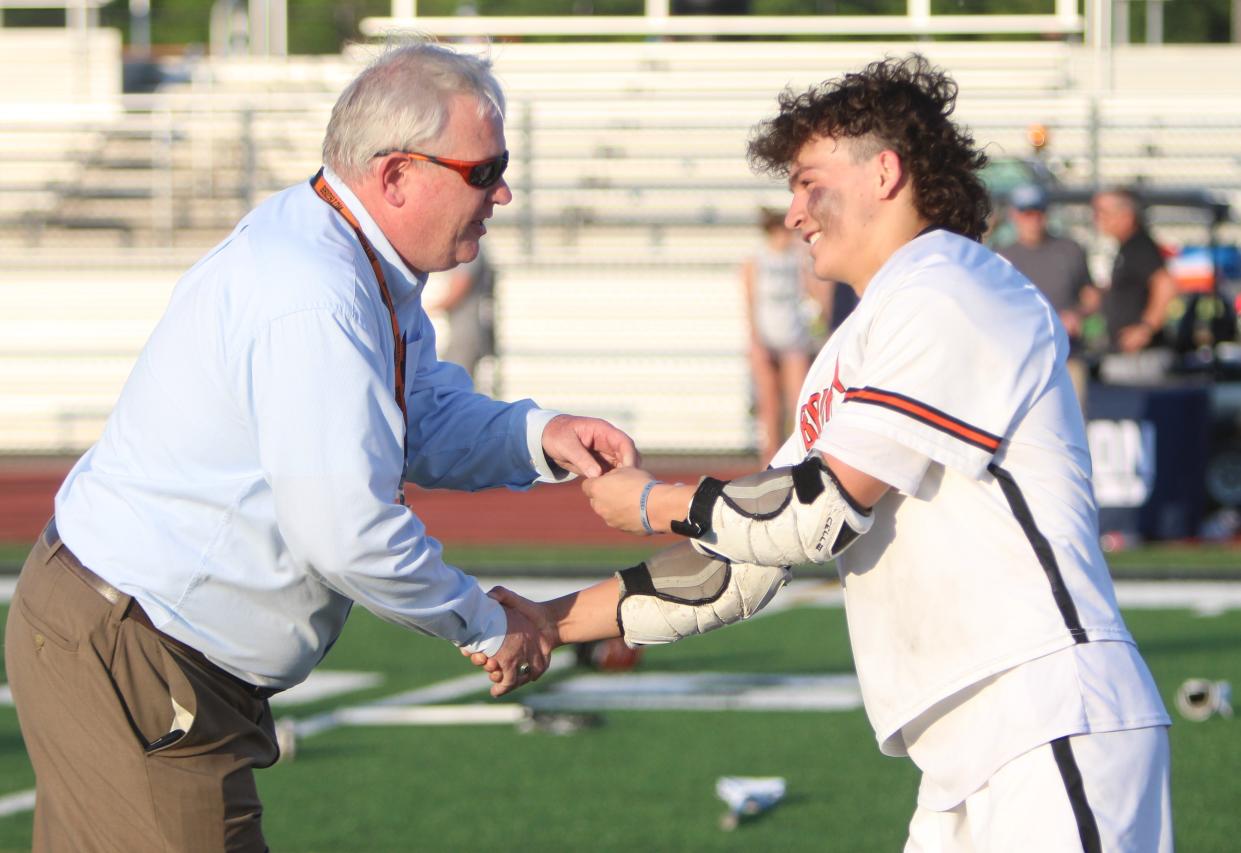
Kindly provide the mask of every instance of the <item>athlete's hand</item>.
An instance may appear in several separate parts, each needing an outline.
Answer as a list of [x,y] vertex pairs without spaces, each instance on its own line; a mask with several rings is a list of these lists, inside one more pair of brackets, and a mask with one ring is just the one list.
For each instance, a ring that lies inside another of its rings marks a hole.
[[638,466],[642,461],[631,437],[608,422],[601,419],[568,415],[558,415],[545,426],[542,438],[542,447],[549,460],[570,472],[589,478],[597,477],[613,469]]
[[[646,532],[641,522],[640,505],[641,494],[646,484],[653,479],[651,474],[639,468],[619,468],[595,479],[583,481],[582,488],[590,500],[592,509],[611,527],[631,533],[642,534]],[[648,502],[648,515],[650,507]]]

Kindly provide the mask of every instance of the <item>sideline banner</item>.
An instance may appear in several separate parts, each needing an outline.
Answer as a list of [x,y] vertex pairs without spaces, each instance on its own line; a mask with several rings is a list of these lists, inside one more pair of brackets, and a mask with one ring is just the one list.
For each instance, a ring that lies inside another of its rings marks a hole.
[[1205,507],[1204,481],[1210,439],[1209,390],[1205,387],[1152,387],[1093,384],[1088,391],[1087,433],[1093,465],[1093,486],[1099,506],[1099,532],[1122,532],[1148,539],[1174,539],[1195,536]]

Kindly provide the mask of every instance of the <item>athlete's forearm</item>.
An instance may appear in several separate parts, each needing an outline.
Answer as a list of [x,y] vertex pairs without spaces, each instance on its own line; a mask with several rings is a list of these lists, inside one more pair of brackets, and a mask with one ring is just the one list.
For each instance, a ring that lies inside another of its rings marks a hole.
[[[653,529],[659,533],[671,531],[671,522],[685,520],[697,486],[677,484],[658,484],[652,487],[647,503],[648,517]],[[890,487],[885,483],[831,456],[825,456],[825,462],[839,482],[842,489],[855,504],[868,509],[878,502]]]
[[654,531],[658,533],[670,532],[672,522],[685,519],[696,488],[692,485],[662,483],[652,487],[648,502],[648,518]]
[[578,643],[620,637],[620,629],[616,618],[620,592],[618,579],[614,576],[592,586],[548,602],[544,605],[556,627],[558,637],[561,644]]
[[825,454],[824,459],[828,468],[835,476],[842,490],[853,503],[867,509],[873,507],[890,488],[888,484],[847,464],[832,456]]

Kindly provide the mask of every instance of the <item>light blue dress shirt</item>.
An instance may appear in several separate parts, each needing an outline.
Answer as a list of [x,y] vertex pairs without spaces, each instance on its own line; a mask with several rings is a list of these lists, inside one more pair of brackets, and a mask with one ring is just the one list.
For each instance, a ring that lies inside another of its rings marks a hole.
[[284,688],[302,681],[338,637],[354,600],[388,621],[493,655],[507,633],[504,611],[468,576],[443,562],[440,546],[411,509],[393,503],[402,477],[423,487],[471,490],[500,486],[518,489],[555,478],[541,450],[542,431],[554,414],[526,401],[505,404],[475,393],[464,369],[437,360],[433,329],[420,303],[423,279],[412,274],[344,181],[325,170],[328,182],[358,219],[381,260],[407,346],[408,453],[402,466],[403,420],[393,392],[395,377],[392,324],[369,263],[351,226],[304,182],[273,196],[244,218],[229,237],[185,274],[132,372],[99,441],[75,465],[56,497],[56,521],[63,540],[86,566],[138,601],[159,629],[199,650],[222,668],[255,685]]

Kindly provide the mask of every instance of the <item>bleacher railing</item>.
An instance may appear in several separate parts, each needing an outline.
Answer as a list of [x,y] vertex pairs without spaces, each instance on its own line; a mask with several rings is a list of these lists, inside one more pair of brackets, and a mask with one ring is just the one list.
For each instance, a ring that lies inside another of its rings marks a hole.
[[796,15],[762,16],[685,15],[571,16],[546,17],[524,16],[459,16],[371,17],[360,22],[360,31],[369,38],[398,38],[416,34],[428,34],[443,38],[482,38],[548,36],[583,38],[646,37],[810,36],[1009,35],[1069,36],[1083,33],[1086,21],[1076,10],[1076,3],[1057,0],[1056,14],[931,14],[929,6],[901,15]]
[[[324,94],[186,94],[124,97],[124,112],[112,120],[0,123],[0,245],[17,249],[74,246],[207,246],[219,239],[257,200],[314,172],[332,99]],[[659,249],[658,233],[678,228],[716,229],[727,244],[730,230],[751,226],[757,206],[783,203],[784,186],[749,173],[743,160],[747,130],[771,110],[771,96],[704,97],[699,93],[648,90],[644,92],[516,94],[510,98],[507,133],[513,161],[509,176],[516,200],[498,215],[497,229],[526,260],[579,243],[591,230],[626,228],[648,234],[647,247]],[[993,157],[1031,156],[1025,133],[1032,122],[1044,124],[1052,140],[1045,158],[1067,184],[1143,182],[1155,186],[1193,186],[1219,191],[1241,208],[1241,110],[1178,114],[1173,103],[1152,115],[1122,101],[1100,102],[1084,95],[1061,94],[1038,99],[965,101],[960,115]]]

